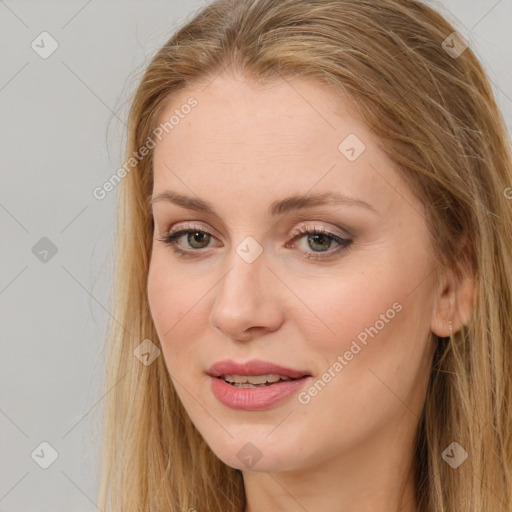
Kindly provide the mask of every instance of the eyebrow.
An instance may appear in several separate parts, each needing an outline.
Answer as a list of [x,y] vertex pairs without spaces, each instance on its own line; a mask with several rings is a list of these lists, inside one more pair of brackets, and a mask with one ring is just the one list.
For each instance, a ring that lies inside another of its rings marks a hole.
[[[330,192],[308,194],[304,195],[293,195],[272,203],[269,208],[269,213],[273,216],[281,215],[293,210],[304,209],[310,207],[325,205],[334,205],[357,206],[365,208],[379,215],[379,212],[371,205],[363,200],[346,196],[335,192],[329,191]],[[151,205],[160,201],[166,201],[186,209],[210,214],[218,216],[212,204],[199,198],[184,195],[168,190],[163,191],[163,192],[151,197],[149,201]]]

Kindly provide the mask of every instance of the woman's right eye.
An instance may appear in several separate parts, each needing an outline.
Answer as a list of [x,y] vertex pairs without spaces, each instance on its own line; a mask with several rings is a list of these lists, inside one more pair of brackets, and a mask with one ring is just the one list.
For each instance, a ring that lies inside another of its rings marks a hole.
[[[183,256],[192,256],[191,252],[199,252],[196,250],[207,248],[213,236],[213,235],[202,230],[192,229],[194,230],[186,229],[165,234],[158,239],[165,244],[170,245],[174,251]],[[183,249],[183,243],[179,243],[180,238],[184,238],[186,242],[192,250]]]

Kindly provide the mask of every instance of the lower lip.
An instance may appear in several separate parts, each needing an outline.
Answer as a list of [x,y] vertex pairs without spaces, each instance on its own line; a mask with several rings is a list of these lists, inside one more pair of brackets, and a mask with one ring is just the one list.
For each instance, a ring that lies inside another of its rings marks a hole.
[[233,409],[250,410],[259,410],[268,408],[296,393],[300,390],[311,377],[306,376],[299,379],[287,381],[281,381],[264,387],[252,388],[238,388],[230,385],[220,378],[215,377],[211,377],[213,393],[221,403]]

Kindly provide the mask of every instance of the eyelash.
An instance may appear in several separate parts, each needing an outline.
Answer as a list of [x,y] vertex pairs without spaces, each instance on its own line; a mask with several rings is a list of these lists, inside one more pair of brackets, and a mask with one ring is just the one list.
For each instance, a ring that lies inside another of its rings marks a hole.
[[[306,259],[320,260],[324,260],[332,257],[340,253],[348,250],[353,241],[352,239],[342,238],[335,234],[320,227],[313,226],[309,228],[301,227],[296,230],[293,234],[292,242],[299,240],[306,235],[310,235],[321,234],[326,236],[330,240],[334,241],[340,245],[334,250],[311,252],[301,251]],[[200,227],[191,225],[183,229],[173,232],[165,233],[157,240],[171,247],[175,253],[182,257],[188,257],[192,258],[200,256],[192,253],[202,252],[202,249],[183,250],[178,247],[177,240],[182,236],[196,231],[214,238],[214,235]],[[327,256],[322,256],[321,253],[327,253]]]

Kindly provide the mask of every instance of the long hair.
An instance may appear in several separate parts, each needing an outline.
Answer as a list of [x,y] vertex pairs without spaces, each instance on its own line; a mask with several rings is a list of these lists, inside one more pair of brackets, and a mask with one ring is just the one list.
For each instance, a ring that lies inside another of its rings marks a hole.
[[[136,90],[129,115],[126,160],[133,158],[151,137],[163,108],[173,95],[191,85],[206,84],[222,73],[239,74],[254,82],[267,83],[293,77],[313,78],[347,98],[357,109],[404,180],[425,206],[432,251],[438,269],[470,267],[475,284],[471,318],[461,329],[444,339],[431,334],[436,347],[426,397],[415,441],[415,481],[419,509],[432,512],[475,511],[495,512],[512,509],[512,206],[512,160],[509,137],[484,70],[472,50],[466,47],[452,25],[433,9],[414,0],[214,0],[188,20],[152,58]],[[153,186],[152,150],[143,158],[133,160],[118,186],[115,276],[113,307],[115,320],[107,327],[108,358],[103,424],[102,473],[98,504],[103,511],[181,512],[194,508],[200,512],[244,512],[245,496],[241,472],[220,462],[193,425],[173,388],[162,356],[150,365],[143,365],[133,352],[145,338],[160,346],[148,306],[147,281],[152,245],[153,221],[148,202]],[[456,441],[469,456],[456,470],[446,462],[442,452]]]

